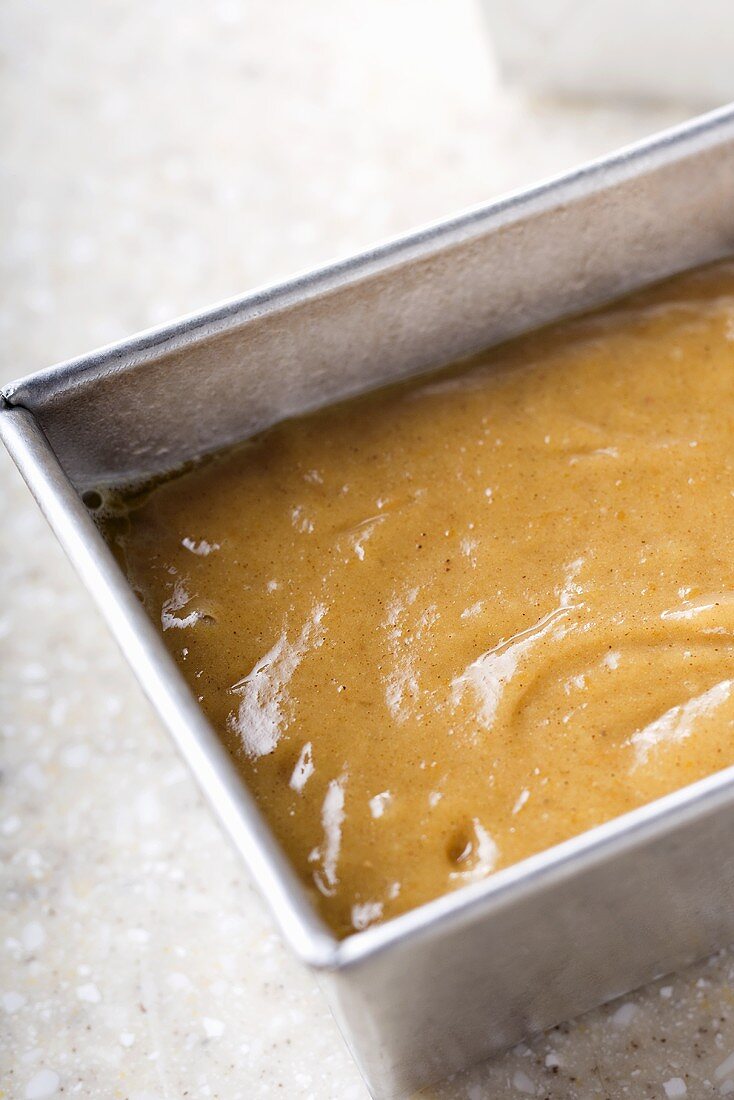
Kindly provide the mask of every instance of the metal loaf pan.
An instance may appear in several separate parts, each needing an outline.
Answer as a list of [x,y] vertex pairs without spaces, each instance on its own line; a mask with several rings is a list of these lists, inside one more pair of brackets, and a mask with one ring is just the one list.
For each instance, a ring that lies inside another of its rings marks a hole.
[[734,108],[725,108],[541,186],[475,210],[316,273],[246,296],[24,379],[5,389],[0,432],[26,480],[263,894],[292,949],[319,974],[341,1028],[375,1098],[397,1097],[734,940],[734,767],[391,921],[337,942],[311,909],[301,886],[86,512],[79,495],[86,488],[162,471],[262,428],[277,419],[437,365],[680,270],[734,251]]

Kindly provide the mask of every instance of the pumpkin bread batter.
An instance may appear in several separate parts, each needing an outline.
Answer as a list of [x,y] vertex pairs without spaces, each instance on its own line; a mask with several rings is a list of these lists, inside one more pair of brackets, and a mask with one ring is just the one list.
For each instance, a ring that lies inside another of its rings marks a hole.
[[101,525],[176,660],[325,918],[340,936],[359,930],[506,866],[734,762],[734,262],[725,262],[677,278],[598,312],[539,331],[436,374],[401,384],[289,421],[159,484],[117,497]]

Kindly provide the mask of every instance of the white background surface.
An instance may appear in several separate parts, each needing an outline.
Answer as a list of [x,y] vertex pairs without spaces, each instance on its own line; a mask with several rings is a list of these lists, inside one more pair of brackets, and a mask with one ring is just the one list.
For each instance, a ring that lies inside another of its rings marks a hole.
[[[676,120],[686,111],[595,109],[530,100],[497,84],[479,14],[470,0],[288,0],[153,0],[145,5],[117,0],[6,0],[0,12],[2,66],[0,375],[3,381],[170,317],[350,251],[562,169]],[[0,456],[0,728],[2,732],[0,1002],[2,1097],[35,1098],[54,1095],[139,1100],[301,1098],[363,1100],[367,1096],[313,980],[286,954],[258,900],[3,452]],[[693,1098],[734,1092],[734,1001],[730,986],[731,958],[724,955],[539,1039],[428,1093],[432,1097],[504,1100],[508,1097],[658,1097],[675,1096],[679,1077]]]
[[546,91],[641,100],[691,102],[705,108],[734,98],[734,7],[729,0],[639,0],[482,0],[492,27],[495,52],[503,70],[518,76],[529,87]]

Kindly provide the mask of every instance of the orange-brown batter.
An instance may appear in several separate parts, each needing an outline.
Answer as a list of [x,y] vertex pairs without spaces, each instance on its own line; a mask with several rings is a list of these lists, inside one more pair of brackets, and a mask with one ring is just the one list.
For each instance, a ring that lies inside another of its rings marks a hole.
[[441,372],[287,422],[146,492],[131,494],[105,529],[164,639],[328,922],[341,936],[418,905],[734,762],[734,262],[683,276],[596,314],[556,325]]

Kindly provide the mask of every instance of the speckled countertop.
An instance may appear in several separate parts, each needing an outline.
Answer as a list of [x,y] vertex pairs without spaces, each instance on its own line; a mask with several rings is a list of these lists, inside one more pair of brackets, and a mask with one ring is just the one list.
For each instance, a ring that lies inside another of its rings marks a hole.
[[[566,167],[685,116],[684,109],[637,112],[532,102],[496,81],[478,12],[471,0],[288,0],[153,0],[142,6],[119,0],[6,0],[0,11],[2,143],[0,147],[1,377],[10,378],[199,306],[331,258]],[[0,455],[0,676],[2,897],[0,951],[1,1095],[29,1100],[61,1095],[138,1100],[299,1098],[361,1100],[367,1095],[314,982],[284,950],[259,900],[4,453]],[[536,1040],[427,1093],[436,1099],[501,1100],[512,1097],[699,1097],[734,1094],[734,958],[726,953]]]

